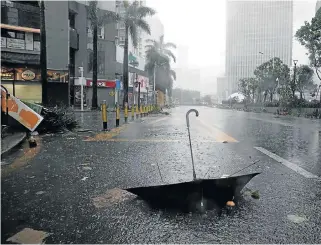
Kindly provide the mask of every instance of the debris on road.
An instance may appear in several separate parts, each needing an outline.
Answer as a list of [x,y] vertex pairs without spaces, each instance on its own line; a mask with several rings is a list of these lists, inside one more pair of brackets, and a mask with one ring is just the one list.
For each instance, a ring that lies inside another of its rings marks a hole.
[[88,179],[90,177],[84,177],[80,180],[84,181]]
[[41,195],[45,193],[45,191],[40,191],[36,192],[36,195]]
[[35,138],[32,136],[31,136],[28,141],[29,143],[29,147],[32,148],[36,147],[37,145]]
[[85,166],[81,169],[86,170],[92,170],[92,168],[87,166]]
[[251,197],[255,199],[259,199],[260,198],[259,191],[257,190],[251,193]]
[[49,236],[50,236],[50,233],[44,232],[45,231],[34,230],[30,228],[24,228],[23,230],[17,233],[13,236],[7,239],[8,243],[9,242],[20,244],[42,244],[44,239]]
[[288,220],[289,220],[295,223],[299,224],[307,220],[306,219],[306,218],[301,216],[295,215],[287,215]]
[[[192,163],[193,181],[173,184],[141,187],[124,189],[140,197],[154,207],[179,209],[183,211],[203,211],[211,209],[218,206],[222,208],[228,203],[233,206],[234,196],[239,196],[239,193],[248,182],[259,173],[254,173],[238,176],[228,176],[224,178],[214,179],[197,179],[195,170],[190,132],[189,113],[194,112],[198,118],[199,112],[194,109],[190,109],[186,114],[186,119]],[[158,164],[157,164],[160,176],[162,177]]]

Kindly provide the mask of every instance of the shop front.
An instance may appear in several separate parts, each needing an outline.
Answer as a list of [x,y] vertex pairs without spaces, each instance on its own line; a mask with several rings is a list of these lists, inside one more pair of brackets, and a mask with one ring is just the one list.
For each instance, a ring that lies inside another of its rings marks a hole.
[[[13,95],[21,100],[23,100],[36,103],[40,103],[42,100],[42,95],[41,76],[40,69],[32,67],[17,67],[11,68],[3,66],[1,68],[1,81],[2,85],[6,87],[9,93]],[[60,71],[48,70],[47,79],[48,77],[48,82],[59,82],[68,83],[68,73],[64,71]],[[50,94],[50,91],[47,92]]]
[[[116,86],[116,81],[112,80],[98,79],[97,84],[97,88],[98,104],[101,104],[103,100],[106,100],[106,102],[109,107],[114,106],[115,102],[115,98],[116,94],[115,90]],[[93,92],[92,87],[92,79],[90,79],[86,78],[83,90],[84,95],[84,107],[90,107],[92,102],[92,96]],[[75,105],[76,107],[80,107],[81,103],[81,84],[79,78],[75,78],[74,95],[75,101]]]

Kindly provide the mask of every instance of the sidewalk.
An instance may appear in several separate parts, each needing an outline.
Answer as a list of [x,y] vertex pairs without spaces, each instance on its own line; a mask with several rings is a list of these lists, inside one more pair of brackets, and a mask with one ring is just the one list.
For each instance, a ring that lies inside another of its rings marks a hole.
[[26,132],[9,132],[3,134],[1,140],[1,156],[2,158],[7,154],[15,147],[25,140],[27,136]]

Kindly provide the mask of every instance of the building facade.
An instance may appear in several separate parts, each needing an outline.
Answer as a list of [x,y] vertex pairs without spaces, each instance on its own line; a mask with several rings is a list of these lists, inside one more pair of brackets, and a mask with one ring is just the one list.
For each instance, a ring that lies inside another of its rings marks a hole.
[[[91,106],[92,89],[93,49],[93,38],[87,11],[88,3],[83,1],[45,1],[45,19],[46,25],[48,81],[66,83],[67,96],[64,100],[65,104],[80,106],[80,78],[79,67],[84,67],[85,102],[87,106]],[[1,7],[2,14],[1,23],[1,43],[2,47],[1,54],[1,72],[2,84],[6,85],[10,92],[22,99],[37,102],[41,102],[40,63],[40,19],[38,2],[26,1],[22,3],[3,1]],[[110,23],[102,26],[98,31],[98,101],[107,100],[107,104],[113,104],[117,101],[115,97],[116,79],[121,79],[122,70],[122,61],[116,58],[123,55],[122,49],[116,45],[118,32],[116,23]],[[115,1],[99,2],[98,6],[102,12],[115,10]],[[130,72],[134,72],[141,76],[146,76],[143,68],[130,67]],[[141,66],[145,65],[141,61]]]
[[[129,36],[129,52],[132,52],[135,56],[144,57],[144,36],[142,30],[138,29],[138,43],[137,47],[133,47],[132,41],[130,35]],[[117,30],[118,42],[119,46],[123,47],[125,44],[125,25],[122,21],[117,24]],[[120,16],[124,16],[125,12],[125,9],[123,5],[123,1],[120,1],[116,0],[115,3],[115,10]],[[139,3],[142,6],[146,6],[146,0],[140,0]]]
[[228,0],[226,9],[227,13],[226,28],[226,59],[225,70],[229,94],[238,91],[238,81],[242,78],[255,76],[253,73],[256,67],[274,57],[278,57],[286,64],[291,66],[292,52],[293,24],[293,2],[288,0],[280,1],[234,1]]

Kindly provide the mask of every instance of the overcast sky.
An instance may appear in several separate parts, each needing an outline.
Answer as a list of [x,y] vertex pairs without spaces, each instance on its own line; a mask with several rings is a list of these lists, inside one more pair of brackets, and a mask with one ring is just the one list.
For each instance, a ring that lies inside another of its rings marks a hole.
[[[188,58],[189,56],[188,64],[194,67],[212,67],[214,75],[220,75],[224,72],[225,62],[225,0],[147,0],[147,4],[157,10],[158,16],[164,25],[165,37],[166,41],[171,41],[177,44],[187,45],[189,51]],[[316,0],[308,0],[304,1],[294,1],[294,30],[301,26],[305,20],[310,20],[314,14]],[[293,58],[297,59],[303,63],[307,61],[305,54],[307,52],[294,40],[293,51]]]

